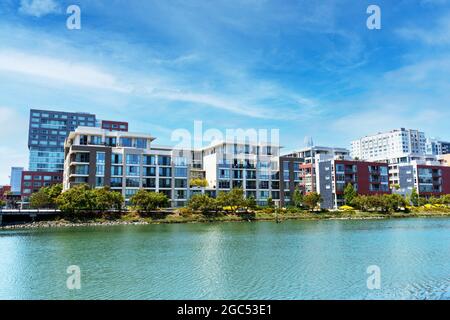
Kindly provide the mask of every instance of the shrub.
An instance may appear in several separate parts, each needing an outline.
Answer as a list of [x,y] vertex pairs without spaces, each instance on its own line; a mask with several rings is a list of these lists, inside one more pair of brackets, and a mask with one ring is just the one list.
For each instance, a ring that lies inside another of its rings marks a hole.
[[161,193],[151,192],[141,189],[137,193],[130,198],[130,202],[138,211],[142,212],[149,212],[158,209],[166,207],[169,205],[169,198],[165,194]]

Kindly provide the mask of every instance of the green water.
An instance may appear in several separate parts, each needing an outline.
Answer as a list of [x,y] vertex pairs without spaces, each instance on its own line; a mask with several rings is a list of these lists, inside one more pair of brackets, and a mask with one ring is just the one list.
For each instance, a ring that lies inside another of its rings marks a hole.
[[[0,231],[0,299],[382,299],[450,299],[450,219],[415,219],[364,221],[292,221],[279,224],[270,222],[96,227],[42,230]],[[67,277],[66,268],[71,265],[78,265],[81,271],[81,290],[68,290],[66,283]],[[367,289],[367,266],[376,265],[380,267],[380,290]]]

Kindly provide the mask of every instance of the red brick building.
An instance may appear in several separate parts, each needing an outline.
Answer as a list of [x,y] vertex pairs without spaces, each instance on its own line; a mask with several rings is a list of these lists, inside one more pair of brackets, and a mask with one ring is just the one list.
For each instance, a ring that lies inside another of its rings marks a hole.
[[128,132],[128,126],[129,128],[128,122],[112,121],[106,120],[102,120],[101,123],[101,128],[106,130],[113,131],[119,131]]
[[22,184],[21,189],[22,187],[21,194],[23,199],[27,199],[32,193],[39,191],[39,189],[43,187],[47,187],[55,184],[62,183],[63,177],[63,173],[53,172],[44,172],[24,171],[22,174]]

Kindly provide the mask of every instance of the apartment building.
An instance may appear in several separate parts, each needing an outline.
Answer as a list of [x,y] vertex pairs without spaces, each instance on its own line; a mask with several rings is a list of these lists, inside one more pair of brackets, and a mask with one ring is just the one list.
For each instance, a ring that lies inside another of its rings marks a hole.
[[21,192],[22,200],[25,204],[29,201],[29,197],[34,193],[39,191],[41,188],[50,186],[54,184],[62,183],[62,173],[56,172],[49,172],[27,171],[23,171],[21,178],[22,179],[21,184]]
[[399,166],[399,183],[397,188],[393,190],[395,192],[405,196],[411,194],[412,190],[415,188],[419,195],[427,198],[431,196],[440,196],[446,194],[450,194],[450,167],[444,166],[440,163],[436,161],[413,161],[412,163]]
[[93,114],[77,112],[77,113],[57,111],[31,109],[30,114],[28,143],[29,153],[29,171],[48,172],[58,172],[62,173],[64,169],[64,142],[70,132],[75,130],[79,126],[83,126],[96,127],[96,116]]
[[351,146],[351,157],[359,159],[373,161],[387,161],[390,163],[408,163],[411,156],[424,155],[426,154],[426,140],[425,135],[423,132],[416,130],[402,128],[380,133],[374,135],[366,136],[357,140],[352,141]]
[[[278,166],[279,146],[230,143],[220,143],[198,150],[177,150],[170,147],[153,145],[155,138],[150,135],[126,132],[113,132],[99,128],[79,127],[69,135],[65,147],[64,191],[78,184],[87,184],[94,188],[106,186],[122,193],[127,201],[140,189],[165,193],[171,200],[174,207],[184,206],[190,197],[196,193],[207,193],[214,196],[221,191],[228,191],[232,188],[242,187],[247,197],[253,197],[261,204],[265,204],[271,196],[275,202],[279,202],[279,185]],[[191,178],[206,178],[208,187],[189,186]]]
[[388,166],[386,163],[376,162],[369,162],[357,160],[352,160],[348,157],[345,159],[339,158],[330,159],[329,156],[316,161],[316,168],[317,192],[320,193],[323,199],[321,206],[326,209],[335,209],[345,204],[344,195],[344,191],[347,185],[351,184],[358,194],[363,195],[367,195],[386,194],[390,193],[389,185]]
[[297,187],[303,194],[315,192],[317,188],[316,183],[316,157],[348,157],[350,153],[349,149],[332,147],[314,146],[309,146],[292,153],[285,155],[280,159],[280,163],[284,163],[283,174],[282,173],[284,189],[281,195],[283,204],[287,202]]
[[266,205],[269,198],[272,198],[275,204],[279,204],[280,198],[279,179],[279,162],[280,146],[272,144],[256,143],[224,142],[220,142],[202,150],[203,164],[203,168],[205,172],[205,177],[208,183],[208,190],[217,193],[223,191],[227,191],[233,188],[242,188],[247,198],[252,197],[261,205]]
[[121,131],[128,132],[129,126],[128,122],[117,121],[105,120],[101,120],[100,127],[103,129],[111,131]]
[[443,155],[450,154],[450,142],[442,141],[437,139],[431,138],[427,138],[426,143],[426,152],[427,154],[436,155]]
[[111,131],[99,128],[78,127],[75,131],[70,133],[65,146],[65,152],[64,191],[78,184],[87,184],[94,188],[98,188],[106,186],[117,192],[121,192],[127,202],[140,189],[166,194],[171,200],[174,207],[184,206],[189,198],[189,154],[169,147],[152,145],[155,138],[147,134],[133,133],[121,131]]

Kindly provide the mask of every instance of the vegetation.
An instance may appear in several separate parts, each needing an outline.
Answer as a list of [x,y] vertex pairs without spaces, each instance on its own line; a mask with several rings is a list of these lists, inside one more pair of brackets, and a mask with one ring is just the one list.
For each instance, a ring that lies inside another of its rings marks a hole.
[[315,192],[313,192],[306,194],[303,198],[303,205],[307,207],[308,209],[312,211],[316,209],[318,206],[323,200],[320,194],[319,194]]
[[2,200],[0,200],[0,208],[4,208],[2,207],[6,206],[6,202]]
[[51,186],[42,188],[37,192],[31,195],[30,200],[30,206],[35,209],[50,208],[56,208],[56,199],[61,195],[63,187],[62,184],[56,184]]
[[345,204],[349,206],[351,206],[353,202],[353,201],[358,195],[356,191],[351,183],[349,183],[344,190],[344,196]]
[[420,199],[416,189],[414,187],[410,195],[409,196],[409,201],[412,205],[416,207],[419,206],[419,201]]
[[170,202],[169,198],[165,194],[161,193],[151,192],[141,189],[134,195],[130,199],[130,204],[140,212],[148,212],[153,211],[157,209],[168,207]]
[[294,192],[292,198],[293,204],[295,208],[301,208],[303,205],[303,200],[304,202],[303,195],[298,187],[294,190]]
[[59,209],[63,212],[69,214],[84,213],[88,212],[97,211],[120,210],[122,208],[124,201],[123,197],[120,193],[111,191],[107,188],[97,189],[92,190],[88,185],[83,184],[74,187],[60,194],[55,201]]
[[188,208],[192,210],[197,212],[198,211],[202,213],[203,214],[209,214],[213,212],[217,214],[220,210],[222,208],[220,208],[218,200],[210,197],[208,195],[202,194],[197,194],[192,197],[188,202]]
[[352,203],[354,207],[359,210],[367,212],[372,211],[380,211],[385,213],[392,211],[400,211],[406,208],[408,204],[406,200],[401,196],[397,194],[384,194],[382,195],[377,195],[369,196],[361,195],[354,198]]
[[190,180],[190,187],[207,187],[208,185],[208,183],[206,179],[196,178]]

